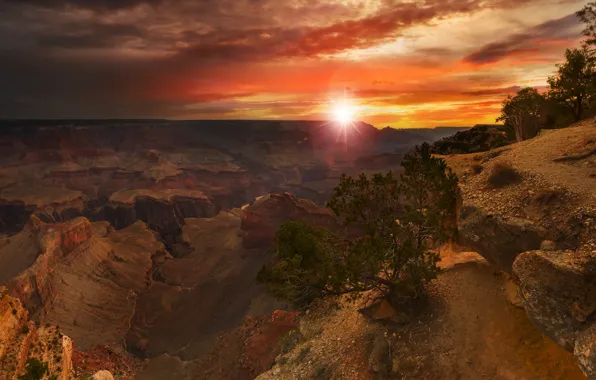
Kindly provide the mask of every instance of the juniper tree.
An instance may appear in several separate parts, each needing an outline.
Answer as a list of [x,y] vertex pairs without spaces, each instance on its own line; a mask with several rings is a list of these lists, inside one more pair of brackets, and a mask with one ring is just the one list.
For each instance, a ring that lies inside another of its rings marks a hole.
[[443,160],[432,156],[428,144],[424,144],[405,156],[402,163],[404,171],[399,180],[392,172],[384,174],[378,173],[369,177],[363,174],[355,178],[343,174],[327,205],[351,234],[344,236],[335,235],[324,229],[317,229],[300,222],[286,222],[276,233],[276,264],[261,270],[257,278],[278,296],[303,305],[316,298],[328,295],[350,294],[356,296],[366,291],[374,291],[396,305],[417,296],[425,283],[436,277],[439,271],[437,265],[438,255],[431,249],[447,238],[456,210],[457,177],[452,173]]

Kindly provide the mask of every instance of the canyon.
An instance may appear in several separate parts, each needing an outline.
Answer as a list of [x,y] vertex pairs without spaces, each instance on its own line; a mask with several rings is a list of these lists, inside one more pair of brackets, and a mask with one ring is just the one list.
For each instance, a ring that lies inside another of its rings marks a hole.
[[[169,378],[210,378],[207,374],[227,369],[229,378],[252,378],[268,368],[267,360],[261,364],[255,354],[295,325],[293,317],[282,314],[289,306],[270,297],[255,281],[256,273],[271,257],[270,249],[276,228],[286,220],[302,220],[325,228],[337,228],[337,222],[330,212],[322,207],[342,173],[399,171],[401,156],[416,143],[442,138],[460,129],[453,128],[419,131],[378,130],[362,122],[346,132],[336,125],[317,122],[217,121],[79,121],[4,122],[0,137],[0,285],[11,303],[18,303],[26,316],[17,324],[56,330],[73,341],[74,364],[60,370],[61,378],[84,377],[107,368],[118,378],[161,379],[165,370]],[[4,376],[11,379],[23,370],[24,362],[2,352],[0,361],[13,370]],[[222,354],[221,345],[237,346],[237,353]],[[23,358],[34,355],[28,345],[21,350]],[[247,339],[259,347],[249,351],[243,347]],[[58,374],[51,363],[48,374]]]
[[[297,220],[336,231],[341,228],[332,212],[323,207],[342,174],[400,171],[401,158],[416,144],[439,140],[463,129],[379,130],[362,122],[347,131],[336,125],[318,122],[278,121],[59,120],[6,122],[0,135],[0,379],[17,379],[29,357],[38,357],[48,364],[48,373],[61,379],[88,378],[105,369],[117,379],[203,379],[312,378],[316,364],[336,369],[337,379],[375,378],[366,361],[382,329],[394,355],[393,371],[409,378],[583,378],[596,373],[592,353],[593,332],[592,257],[595,248],[594,147],[596,128],[587,122],[566,129],[546,131],[534,139],[481,152],[442,156],[460,179],[462,202],[458,221],[459,239],[441,254],[444,272],[433,286],[434,306],[408,327],[387,327],[346,306],[314,305],[308,314],[272,297],[254,281],[260,268],[271,260],[275,230],[286,220]],[[449,154],[485,138],[486,125],[435,145]],[[509,164],[520,174],[520,181],[497,188],[486,185],[499,164]],[[280,352],[280,340],[295,331],[309,338],[291,352]],[[420,346],[403,340],[411,335],[423,337]],[[489,140],[499,142],[501,134],[488,129]],[[427,353],[435,353],[442,359],[434,362]],[[299,353],[309,343],[310,353]]]

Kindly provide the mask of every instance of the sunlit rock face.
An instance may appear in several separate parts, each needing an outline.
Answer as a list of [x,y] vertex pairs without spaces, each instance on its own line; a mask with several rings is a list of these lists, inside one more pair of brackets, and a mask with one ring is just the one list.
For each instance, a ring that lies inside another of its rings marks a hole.
[[[29,254],[30,266],[7,281],[8,294],[20,298],[33,317],[41,323],[49,323],[62,326],[64,331],[76,341],[79,347],[88,348],[98,344],[119,345],[127,328],[126,320],[133,314],[136,297],[149,286],[153,257],[164,250],[163,244],[157,240],[157,235],[141,221],[119,231],[111,231],[102,237],[102,228],[95,228],[86,218],[79,218],[62,224],[42,224],[22,233],[4,247],[7,253],[12,244],[19,244]],[[0,256],[3,267],[13,268],[13,272],[18,272],[27,264],[11,264],[9,255]]]
[[65,335],[55,326],[48,325],[40,327],[30,320],[28,311],[24,308],[18,298],[13,298],[7,294],[6,288],[0,286],[0,379],[13,379],[18,377],[24,370],[28,358],[36,358],[47,365],[47,372],[56,379],[63,380],[71,379],[74,374],[72,359],[73,349],[72,339]]
[[586,375],[592,377],[596,376],[596,358],[593,353],[594,349],[595,326],[593,317],[596,310],[596,258],[593,253],[586,252],[580,253],[569,251],[531,251],[522,253],[515,262],[513,268],[515,276],[519,281],[520,295],[527,313],[532,322],[546,335],[568,350],[574,352],[577,362]]

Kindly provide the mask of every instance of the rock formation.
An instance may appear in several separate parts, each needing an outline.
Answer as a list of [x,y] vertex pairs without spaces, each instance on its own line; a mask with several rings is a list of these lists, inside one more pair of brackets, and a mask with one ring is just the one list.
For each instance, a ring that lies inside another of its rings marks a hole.
[[66,380],[73,378],[73,366],[72,361],[73,345],[70,338],[62,334],[58,328],[48,325],[44,327],[37,327],[35,323],[29,320],[29,314],[18,299],[8,296],[6,289],[0,286],[0,379],[11,380],[24,373],[28,359],[35,359],[47,366],[47,373],[49,377],[54,376],[55,379]]
[[[86,349],[98,344],[120,345],[128,327],[128,319],[133,315],[136,298],[149,286],[154,258],[164,250],[163,244],[157,241],[155,233],[142,222],[138,222],[120,231],[112,231],[105,236],[100,235],[103,228],[95,228],[86,218],[79,218],[62,224],[54,225],[41,224],[28,231],[13,244],[23,243],[34,262],[26,269],[8,281],[7,287],[11,295],[20,299],[35,319],[41,322],[63,326],[64,331],[76,340],[78,346]],[[11,256],[0,257],[5,267],[11,267]],[[20,265],[13,268],[15,272],[21,269]]]
[[[596,129],[588,123],[579,123],[566,129],[545,131],[533,139],[479,155],[447,156],[448,163],[459,174],[464,203],[460,219],[460,243],[476,251],[500,269],[513,274],[523,306],[529,318],[537,328],[564,348],[575,353],[577,363],[587,376],[596,378],[596,358],[592,353],[595,340],[594,312],[596,308],[596,210],[596,179],[591,174],[592,167],[590,150],[596,138]],[[522,179],[496,187],[487,185],[495,167],[504,163],[517,172]],[[577,157],[569,160],[560,157]]]
[[323,227],[337,231],[339,227],[337,220],[331,210],[319,207],[309,200],[301,199],[295,197],[288,193],[282,194],[272,194],[259,197],[251,206],[244,210],[242,221],[242,229],[244,233],[243,243],[245,248],[259,248],[268,247],[273,244],[275,232],[282,223],[288,220],[298,220],[309,223],[314,226]]

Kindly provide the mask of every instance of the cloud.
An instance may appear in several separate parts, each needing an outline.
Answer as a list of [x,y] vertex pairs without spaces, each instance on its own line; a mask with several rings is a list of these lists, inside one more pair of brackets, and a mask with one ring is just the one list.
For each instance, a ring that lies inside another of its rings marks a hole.
[[143,32],[138,26],[127,24],[110,24],[88,23],[72,23],[63,27],[61,31],[57,31],[53,33],[48,33],[41,36],[36,40],[39,47],[46,48],[61,48],[66,49],[89,48],[107,48],[129,40],[143,37]]
[[478,90],[466,91],[460,93],[464,95],[475,96],[498,95],[510,94],[512,93],[516,93],[522,88],[518,86],[509,86],[511,87],[499,88],[495,88]]
[[[478,52],[463,64],[457,38],[443,47],[416,47],[416,35],[408,34],[413,28],[432,37],[434,25],[457,16],[460,20],[475,12],[517,7],[525,3],[505,0],[430,0],[411,2],[384,0],[306,0],[288,2],[275,0],[17,0],[0,1],[0,112],[0,116],[59,117],[190,117],[196,115],[231,117],[274,115],[278,117],[310,117],[334,89],[346,86],[355,88],[354,96],[369,104],[410,106],[497,98],[511,89],[517,74],[482,71],[478,64],[517,52],[533,55],[523,59],[545,59],[530,45],[522,44],[520,36]],[[534,41],[573,38],[572,17],[541,23],[522,36],[533,36]],[[405,53],[394,50],[376,59],[351,60],[345,55],[355,50],[373,48],[392,42],[399,37],[413,48]]]
[[128,8],[143,4],[148,4],[153,5],[161,3],[163,0],[4,0],[8,3],[16,3],[22,5],[30,5],[49,8],[71,6],[92,9],[102,9],[111,10],[121,8]]
[[571,14],[558,19],[553,19],[533,27],[523,33],[515,34],[501,41],[493,42],[486,45],[465,57],[464,62],[475,64],[484,64],[497,62],[512,56],[531,55],[545,50],[549,44],[553,44],[557,45],[561,42],[569,44],[580,36],[579,21],[575,14]]

